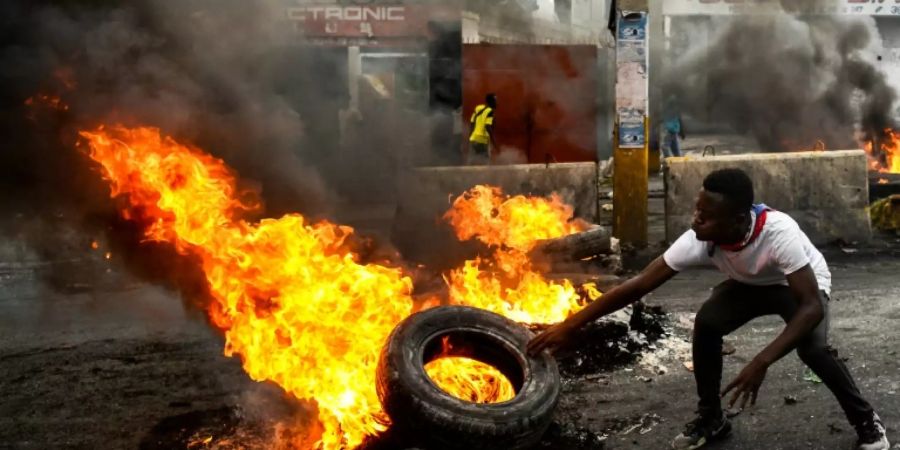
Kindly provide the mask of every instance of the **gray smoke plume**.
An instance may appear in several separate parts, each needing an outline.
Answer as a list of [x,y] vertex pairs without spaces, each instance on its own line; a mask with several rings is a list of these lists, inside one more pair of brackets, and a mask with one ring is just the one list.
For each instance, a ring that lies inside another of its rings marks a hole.
[[477,13],[482,21],[494,22],[497,27],[507,30],[515,30],[519,39],[532,39],[535,34],[533,29],[534,23],[533,13],[539,8],[536,0],[465,0],[466,9]]
[[[10,116],[32,119],[8,131],[12,136],[30,132],[32,139],[43,140],[48,147],[37,153],[29,143],[5,149],[3,157],[22,169],[21,175],[42,177],[35,184],[16,179],[9,188],[16,191],[69,194],[59,189],[83,164],[54,167],[72,145],[72,136],[48,133],[43,127],[58,125],[63,133],[104,123],[157,126],[168,134],[196,144],[225,159],[245,177],[261,181],[268,205],[276,211],[299,208],[318,213],[329,199],[320,177],[304,160],[318,156],[306,145],[304,124],[293,103],[301,98],[310,105],[322,103],[329,90],[303,82],[311,66],[304,64],[310,55],[289,46],[291,37],[279,24],[277,12],[262,2],[220,1],[173,1],[105,2],[108,6],[82,6],[88,2],[6,2],[1,6],[8,45],[0,48],[0,61],[3,67],[4,112]],[[36,120],[22,101],[41,92],[58,95],[70,110],[55,117],[57,124]],[[315,70],[328,71],[328,61],[320,61]]]
[[664,82],[665,95],[673,95],[682,111],[728,124],[736,131],[753,135],[763,151],[810,149],[820,140],[829,148],[858,148],[859,139],[877,139],[886,127],[893,126],[891,112],[898,95],[874,64],[874,50],[878,35],[874,20],[870,17],[800,14],[811,11],[824,11],[835,2],[814,0],[804,1],[783,0],[764,4],[746,15],[714,18],[725,22],[709,39],[709,45],[695,46],[667,72]]
[[[24,241],[37,258],[53,261],[90,255],[91,240],[99,240],[141,278],[172,283],[194,300],[203,298],[205,286],[195,264],[165,246],[141,245],[141,228],[121,220],[95,165],[75,147],[78,131],[108,124],[152,126],[223,159],[243,178],[261,189],[267,216],[291,211],[319,218],[333,212],[335,194],[326,181],[335,171],[327,159],[336,150],[317,140],[318,110],[331,108],[335,113],[344,99],[334,93],[345,91],[346,78],[337,67],[345,56],[319,48],[304,48],[282,20],[283,13],[271,2],[233,0],[141,1],[37,1],[15,0],[0,3],[0,134],[4,143],[0,155],[0,248]],[[53,287],[71,278],[92,279],[90,265],[80,265],[81,274],[48,274]],[[58,96],[68,109],[63,110],[27,99],[41,95]]]

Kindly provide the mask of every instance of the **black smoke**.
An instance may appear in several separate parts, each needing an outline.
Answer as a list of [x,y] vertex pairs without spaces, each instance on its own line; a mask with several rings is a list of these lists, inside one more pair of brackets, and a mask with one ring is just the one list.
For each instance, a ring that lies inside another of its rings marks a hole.
[[[346,50],[303,45],[276,2],[233,0],[55,0],[9,0],[0,4],[0,181],[0,247],[24,242],[33,257],[51,261],[89,255],[91,242],[97,239],[133,272],[148,280],[170,282],[192,298],[202,297],[203,283],[195,264],[166,247],[143,244],[140,227],[122,220],[96,165],[77,147],[78,131],[106,124],[159,126],[163,133],[193,144],[223,159],[249,184],[260,191],[267,217],[297,211],[313,218],[328,218],[335,212],[338,196],[333,181],[341,179],[342,168],[333,162],[338,146],[338,112],[347,102]],[[60,97],[65,110],[35,99],[41,96]],[[73,278],[66,274],[52,273],[52,280]],[[79,272],[76,277],[92,279],[95,274]]]
[[[65,187],[85,187],[87,180],[72,181],[72,177],[95,176],[84,171],[83,156],[71,151],[73,130],[108,123],[158,126],[166,133],[194,143],[221,157],[248,178],[261,181],[268,205],[276,212],[299,208],[314,212],[322,209],[328,198],[319,174],[309,169],[305,160],[320,156],[303,141],[308,134],[295,103],[322,105],[330,94],[328,87],[307,82],[315,74],[310,68],[326,74],[330,69],[328,59],[290,45],[293,38],[286,27],[279,27],[278,13],[261,2],[225,1],[50,2],[14,1],[2,3],[4,45],[0,49],[3,109],[6,137],[18,141],[3,150],[4,167],[16,169],[13,177],[3,177],[5,200],[21,199],[20,193],[39,194],[49,203],[69,203],[70,195],[94,197],[94,191],[83,195]],[[64,112],[44,114],[23,103],[27,98],[43,92],[59,96],[70,108]]]
[[827,11],[835,2],[813,0],[797,2],[784,0],[780,4],[771,2],[745,15],[714,18],[713,23],[722,23],[708,39],[708,45],[695,45],[666,73],[664,90],[675,99],[684,112],[727,124],[736,131],[755,136],[762,151],[812,149],[819,140],[829,149],[858,148],[860,140],[877,139],[887,127],[894,127],[892,110],[898,95],[875,65],[874,45],[879,38],[875,23],[870,17],[816,14],[807,14],[811,11]]

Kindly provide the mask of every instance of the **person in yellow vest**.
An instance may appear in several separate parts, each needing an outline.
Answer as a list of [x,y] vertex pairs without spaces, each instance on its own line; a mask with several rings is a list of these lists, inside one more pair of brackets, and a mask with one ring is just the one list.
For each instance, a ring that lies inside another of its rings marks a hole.
[[483,165],[490,164],[491,160],[490,146],[492,145],[497,148],[493,133],[494,113],[497,106],[497,98],[495,94],[490,93],[485,96],[485,103],[477,106],[473,112],[470,120],[471,132],[469,140],[470,145],[468,157],[468,165]]

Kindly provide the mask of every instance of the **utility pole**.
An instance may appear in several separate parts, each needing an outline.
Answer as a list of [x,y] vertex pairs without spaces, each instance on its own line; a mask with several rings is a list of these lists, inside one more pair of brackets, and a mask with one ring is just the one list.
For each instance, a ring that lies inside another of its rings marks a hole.
[[649,143],[648,90],[648,57],[649,17],[647,0],[623,1],[616,2],[616,110],[614,147],[613,204],[613,232],[616,237],[627,243],[642,245],[647,243],[648,213],[648,147]]

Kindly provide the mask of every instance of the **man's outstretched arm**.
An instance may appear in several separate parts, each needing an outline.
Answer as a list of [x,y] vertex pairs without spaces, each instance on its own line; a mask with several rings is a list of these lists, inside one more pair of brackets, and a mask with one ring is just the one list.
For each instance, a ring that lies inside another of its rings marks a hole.
[[658,257],[652,262],[638,275],[615,287],[577,313],[569,317],[564,321],[549,328],[531,340],[527,349],[530,354],[536,354],[546,349],[554,349],[565,345],[573,332],[588,323],[618,310],[640,299],[673,277],[677,273],[666,264],[662,257]]

